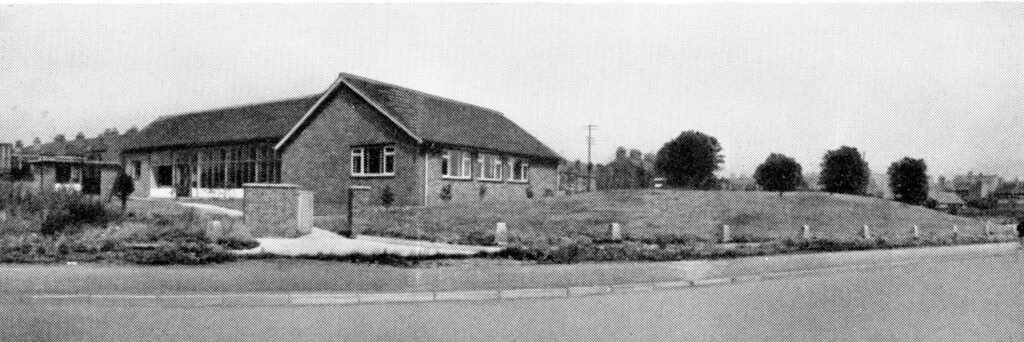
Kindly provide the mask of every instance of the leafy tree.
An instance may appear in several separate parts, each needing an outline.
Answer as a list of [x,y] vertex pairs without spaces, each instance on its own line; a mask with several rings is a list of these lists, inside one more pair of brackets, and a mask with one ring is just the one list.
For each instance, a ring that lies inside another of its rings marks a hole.
[[914,159],[906,157],[890,165],[888,170],[889,184],[894,200],[905,203],[915,205],[923,205],[928,199],[928,194],[929,188],[927,174],[927,167],[924,159]]
[[697,131],[684,131],[676,138],[664,145],[657,153],[655,164],[656,169],[666,178],[666,185],[673,187],[678,187],[696,189],[712,189],[717,187],[717,180],[714,176],[714,172],[720,168],[719,164],[723,163],[723,158],[720,154],[721,148],[716,138]]
[[870,170],[867,163],[863,158],[861,154],[855,147],[843,146],[838,149],[829,151],[824,155],[821,167],[822,168],[819,182],[822,186],[824,191],[828,192],[860,195],[864,193],[870,179]]
[[112,191],[111,196],[117,196],[121,202],[122,206],[122,212],[124,212],[126,208],[126,203],[128,198],[134,191],[134,182],[131,177],[122,171],[118,175],[115,180]]
[[792,191],[797,189],[803,182],[802,169],[801,165],[792,158],[781,154],[771,153],[764,162],[757,167],[754,176],[755,181],[766,191],[777,191],[781,197],[785,191]]

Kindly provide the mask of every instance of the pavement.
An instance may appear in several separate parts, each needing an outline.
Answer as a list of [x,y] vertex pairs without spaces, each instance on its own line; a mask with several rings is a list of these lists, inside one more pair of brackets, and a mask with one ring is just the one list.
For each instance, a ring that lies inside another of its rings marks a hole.
[[[700,286],[620,292],[616,294],[506,300],[451,300],[420,303],[378,301],[367,305],[268,305],[253,307],[257,300],[278,301],[280,297],[223,297],[227,304],[196,307],[122,306],[110,299],[91,303],[35,304],[0,303],[0,340],[21,341],[409,341],[933,341],[1024,341],[1024,277],[1024,254],[1016,253],[1002,256],[961,258],[882,266],[733,283],[722,286]],[[338,296],[338,303],[352,303]],[[423,298],[410,295],[406,299]]]
[[472,255],[482,251],[495,252],[501,249],[497,247],[473,246],[456,245],[399,239],[368,236],[360,236],[355,239],[348,238],[329,231],[317,228],[312,228],[311,233],[295,238],[279,238],[275,237],[257,238],[260,243],[258,247],[237,252],[241,254],[253,254],[266,253],[285,256],[317,255],[319,254],[338,255],[365,254],[363,255],[392,254],[407,256],[458,255]]
[[231,209],[209,204],[197,203],[177,202],[177,204],[187,207],[193,208],[201,211],[211,213],[223,215],[233,217],[240,218],[244,216],[243,212],[239,210]]
[[[421,268],[401,269],[362,268],[355,272],[339,274],[340,279],[358,279],[344,286],[326,291],[305,291],[300,288],[290,288],[273,291],[194,293],[115,293],[57,292],[39,291],[12,293],[0,298],[0,302],[47,305],[83,304],[87,305],[183,307],[288,306],[325,306],[359,304],[439,302],[452,301],[480,301],[543,298],[565,298],[714,286],[871,269],[928,262],[977,259],[1021,254],[1017,243],[999,243],[942,247],[789,255],[723,260],[643,263],[599,263],[564,265],[537,265]],[[58,281],[50,276],[45,283],[27,284],[30,289],[38,289]],[[241,285],[252,274],[238,277],[226,277]],[[106,284],[125,280],[110,279]],[[140,268],[144,272],[154,271],[149,268]],[[306,284],[297,280],[289,284]],[[305,271],[290,275],[303,276]],[[26,272],[39,273],[34,269]]]

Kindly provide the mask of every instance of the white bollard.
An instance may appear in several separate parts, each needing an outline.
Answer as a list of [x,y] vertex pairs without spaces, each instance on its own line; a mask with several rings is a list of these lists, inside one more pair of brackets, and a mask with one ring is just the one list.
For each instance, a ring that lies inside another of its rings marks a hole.
[[952,233],[954,237],[958,236],[959,232],[958,226],[954,225],[952,231]]
[[920,238],[920,230],[918,225],[914,225],[913,228],[913,236],[916,240],[916,238]]
[[224,232],[222,222],[217,220],[213,220],[208,222],[206,229],[205,235],[211,240],[215,241],[224,235]]
[[619,223],[611,223],[609,226],[609,236],[610,240],[615,241],[621,241],[622,239],[621,228]]
[[724,225],[724,223],[721,227],[720,236],[720,242],[723,243],[727,243],[731,241],[731,230],[729,225]]
[[991,222],[992,224],[991,220],[987,220],[985,224],[985,235],[987,236],[992,235]]
[[495,230],[495,243],[499,246],[504,246],[508,244],[508,236],[507,227],[506,223],[502,222],[497,222]]
[[866,239],[870,238],[871,236],[871,234],[870,229],[868,225],[864,225],[863,228],[862,233],[862,237]]
[[811,235],[810,228],[808,225],[803,225],[802,228],[802,233],[801,235],[803,239],[811,239]]

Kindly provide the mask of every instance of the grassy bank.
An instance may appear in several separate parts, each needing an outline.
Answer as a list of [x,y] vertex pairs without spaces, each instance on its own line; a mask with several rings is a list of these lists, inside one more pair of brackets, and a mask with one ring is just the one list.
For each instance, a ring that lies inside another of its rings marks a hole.
[[[956,225],[961,235],[979,235],[984,231],[984,223],[973,219],[955,216],[917,206],[911,206],[878,198],[811,192],[787,193],[779,198],[778,193],[662,190],[623,190],[590,193],[533,201],[455,204],[422,208],[364,208],[357,213],[354,222],[356,229],[364,234],[410,238],[422,238],[438,242],[486,244],[492,241],[496,222],[507,222],[511,243],[530,246],[560,244],[566,241],[584,242],[606,239],[609,223],[620,222],[626,240],[654,243],[681,243],[714,241],[719,225],[727,224],[732,227],[733,235],[742,240],[763,241],[778,240],[796,237],[802,225],[809,225],[816,238],[840,241],[857,240],[863,225],[869,225],[876,236],[892,240],[908,237],[912,226],[917,225],[925,235],[947,236]],[[344,230],[344,217],[320,218],[320,226],[332,230]]]

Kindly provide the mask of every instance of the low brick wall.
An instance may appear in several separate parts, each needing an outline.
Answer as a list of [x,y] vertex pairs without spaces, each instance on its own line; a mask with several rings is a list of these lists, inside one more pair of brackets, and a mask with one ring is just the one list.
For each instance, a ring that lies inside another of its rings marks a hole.
[[312,227],[313,207],[312,192],[300,190],[297,185],[287,184],[244,184],[244,193],[243,210],[245,222],[254,237],[265,237],[269,236],[284,237],[294,237],[308,234]]

